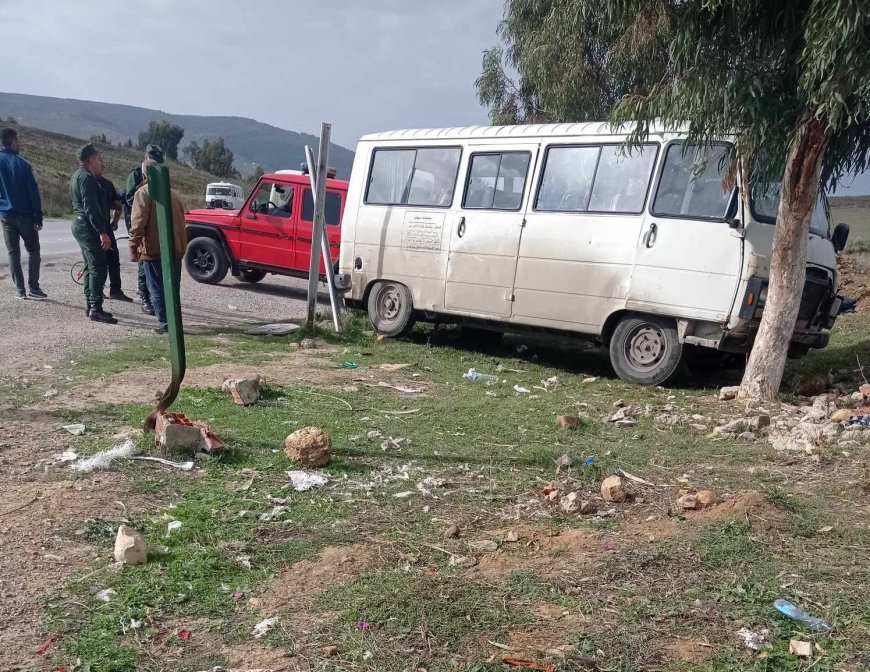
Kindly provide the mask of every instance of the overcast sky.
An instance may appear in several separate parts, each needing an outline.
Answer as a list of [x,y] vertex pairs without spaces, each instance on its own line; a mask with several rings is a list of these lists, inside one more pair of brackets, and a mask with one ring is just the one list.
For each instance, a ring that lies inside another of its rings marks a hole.
[[[171,113],[246,116],[287,129],[318,134],[321,120],[333,122],[333,140],[352,148],[363,133],[402,128],[465,125],[487,122],[486,111],[478,105],[473,84],[480,71],[482,51],[497,42],[496,28],[503,11],[503,0],[248,0],[124,0],[120,1],[0,0],[4,29],[0,44],[0,88],[5,91],[118,103],[160,109]],[[155,68],[163,74],[151,76]]]

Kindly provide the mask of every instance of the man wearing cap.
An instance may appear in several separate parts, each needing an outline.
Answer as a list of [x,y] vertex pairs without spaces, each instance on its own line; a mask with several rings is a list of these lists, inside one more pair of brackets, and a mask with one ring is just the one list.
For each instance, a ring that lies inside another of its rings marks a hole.
[[39,189],[30,164],[19,156],[20,147],[16,130],[4,127],[0,132],[0,221],[9,259],[10,273],[16,288],[15,299],[26,299],[25,281],[21,265],[20,244],[22,240],[29,257],[27,284],[32,298],[43,299],[48,298],[39,286],[40,258],[39,232],[43,225],[43,215]]
[[[125,196],[127,208],[125,217],[131,216],[136,191],[143,183],[144,179],[141,165],[137,165],[128,175],[125,187]],[[142,302],[142,309],[146,314],[155,315],[146,279],[145,266],[140,260],[138,267],[138,294]],[[159,164],[164,163],[164,152],[158,145],[148,144],[145,150],[145,161],[154,161]],[[131,226],[128,222],[128,231]]]
[[107,276],[107,262],[106,251],[110,249],[112,244],[108,231],[110,226],[109,212],[105,195],[98,182],[104,171],[103,157],[93,144],[88,143],[77,152],[80,166],[70,181],[70,192],[74,213],[72,232],[81,249],[85,267],[83,281],[86,303],[86,315],[92,321],[111,324],[118,323],[113,316],[103,310],[103,291]]

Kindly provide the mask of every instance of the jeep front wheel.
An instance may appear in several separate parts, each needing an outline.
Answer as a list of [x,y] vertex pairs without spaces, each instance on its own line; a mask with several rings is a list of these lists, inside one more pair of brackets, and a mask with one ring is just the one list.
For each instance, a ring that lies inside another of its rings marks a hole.
[[211,238],[203,237],[197,237],[189,242],[185,256],[185,267],[192,278],[198,282],[206,284],[219,284],[225,277],[229,268],[229,261],[224,251],[219,243]]

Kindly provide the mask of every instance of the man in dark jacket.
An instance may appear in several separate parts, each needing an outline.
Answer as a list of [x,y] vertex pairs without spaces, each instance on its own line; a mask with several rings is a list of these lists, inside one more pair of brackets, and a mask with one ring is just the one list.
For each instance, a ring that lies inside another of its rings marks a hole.
[[78,151],[80,167],[72,177],[70,183],[70,192],[74,213],[72,232],[81,249],[85,267],[83,282],[86,301],[86,315],[91,321],[113,324],[118,322],[112,315],[103,310],[103,291],[107,275],[107,262],[106,251],[113,246],[108,231],[110,224],[109,213],[105,195],[98,182],[104,171],[103,157],[93,144],[87,144]]
[[46,299],[46,295],[39,286],[40,254],[39,233],[43,225],[43,214],[39,189],[30,164],[19,156],[20,147],[16,130],[4,127],[0,132],[0,221],[9,259],[10,272],[16,289],[15,298],[24,300],[27,296],[21,261],[20,244],[22,240],[29,256],[28,273],[28,284],[30,296],[35,299]]
[[[131,223],[131,214],[136,191],[143,183],[144,179],[141,165],[137,165],[128,175],[125,186],[125,195],[126,201],[125,218],[129,234]],[[145,264],[138,262],[138,294],[142,302],[142,309],[146,314],[155,315],[151,300],[149,289],[146,281]],[[164,161],[164,153],[159,145],[150,144],[146,146],[144,161],[154,161],[161,165]]]
[[115,235],[124,205],[122,197],[116,190],[114,184],[104,174],[97,180],[105,196],[108,210],[113,216],[107,231],[112,243],[111,248],[106,252],[107,260],[109,283],[110,288],[108,298],[124,302],[134,302],[122,290],[122,285],[120,265],[120,256]]

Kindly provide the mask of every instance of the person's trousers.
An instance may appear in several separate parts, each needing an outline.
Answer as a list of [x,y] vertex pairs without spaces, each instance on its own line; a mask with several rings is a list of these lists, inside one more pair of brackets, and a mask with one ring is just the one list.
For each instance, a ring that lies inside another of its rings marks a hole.
[[25,282],[21,262],[20,242],[23,241],[29,256],[28,269],[28,285],[31,290],[39,288],[39,280],[41,259],[40,250],[39,233],[31,216],[23,216],[11,214],[0,215],[5,244],[7,249],[11,276],[16,287],[21,292],[25,291]]
[[72,223],[72,234],[81,248],[84,265],[83,286],[87,305],[92,309],[102,310],[103,302],[103,292],[107,277],[107,259],[106,252],[102,249],[99,235],[93,227],[86,223],[77,220]]
[[145,262],[141,261],[138,264],[137,272],[138,290],[140,298],[144,301],[150,301],[150,293],[148,284],[146,279]]
[[[140,261],[144,268],[151,300],[151,304],[155,311],[160,328],[167,326],[167,319],[165,295],[163,279],[162,264],[161,260]],[[176,259],[177,275],[180,280],[181,261]]]
[[114,231],[109,230],[108,233],[112,243],[112,247],[106,253],[108,278],[111,291],[121,291],[122,287],[121,279],[120,260],[120,256]]

